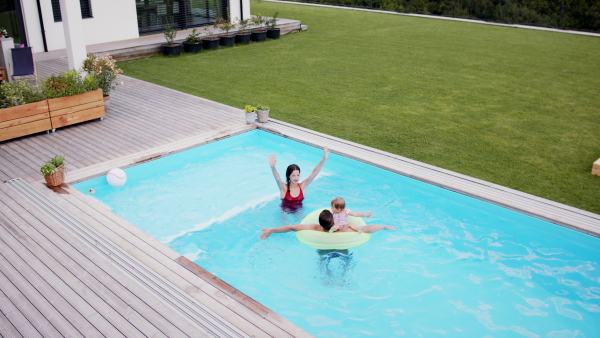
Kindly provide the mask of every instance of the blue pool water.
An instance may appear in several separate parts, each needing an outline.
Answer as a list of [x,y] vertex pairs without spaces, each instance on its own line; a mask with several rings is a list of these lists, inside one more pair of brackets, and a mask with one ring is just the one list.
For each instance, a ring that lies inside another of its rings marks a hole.
[[[122,217],[248,295],[317,337],[406,336],[509,337],[600,337],[600,239],[593,237],[343,157],[331,154],[321,173],[305,193],[304,209],[292,215],[281,212],[277,188],[268,164],[269,153],[278,154],[278,168],[282,178],[289,163],[299,163],[304,179],[321,159],[322,150],[261,131],[256,130],[127,169],[128,183],[122,188],[110,188],[103,176],[74,185],[82,192],[97,191],[93,196]],[[391,224],[399,230],[374,233],[366,244],[352,249],[349,256],[319,256],[315,250],[300,243],[293,233],[275,234],[265,240],[259,240],[260,228],[297,223],[312,210],[327,206],[332,197],[346,198],[348,208],[361,212],[374,211],[367,224]]]

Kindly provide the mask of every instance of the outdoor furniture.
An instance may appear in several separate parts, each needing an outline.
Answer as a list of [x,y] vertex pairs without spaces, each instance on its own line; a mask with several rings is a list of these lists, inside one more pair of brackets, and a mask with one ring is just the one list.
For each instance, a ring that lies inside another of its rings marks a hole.
[[12,79],[15,80],[21,78],[34,77],[37,84],[38,80],[37,71],[36,67],[32,47],[23,47],[21,48],[12,48],[11,52],[13,64],[13,72]]

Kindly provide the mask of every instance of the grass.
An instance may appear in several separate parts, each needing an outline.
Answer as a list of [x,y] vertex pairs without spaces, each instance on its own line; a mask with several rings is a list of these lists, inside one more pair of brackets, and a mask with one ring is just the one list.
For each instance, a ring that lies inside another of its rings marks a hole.
[[600,213],[600,177],[591,175],[592,164],[600,155],[600,38],[560,33],[376,13],[288,4],[262,2],[252,4],[253,13],[269,15],[277,10],[281,17],[299,20],[310,30],[284,36],[277,40],[168,58],[159,55],[119,64],[127,75],[240,108],[251,103],[263,103],[270,106],[274,118],[488,181],[596,213]]

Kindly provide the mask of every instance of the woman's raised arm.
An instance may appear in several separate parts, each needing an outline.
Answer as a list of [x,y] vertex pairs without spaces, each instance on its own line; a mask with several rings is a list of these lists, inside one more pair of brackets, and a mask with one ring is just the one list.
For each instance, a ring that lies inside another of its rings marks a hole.
[[269,164],[271,168],[272,172],[272,173],[280,191],[280,192],[282,199],[285,195],[286,188],[285,183],[281,180],[280,176],[275,167],[276,167],[276,161],[277,163],[276,155],[272,153],[269,157]]
[[301,183],[302,189],[305,190],[308,186],[316,177],[322,168],[329,155],[329,148],[325,145],[324,150],[323,157],[319,163],[313,170],[311,174],[303,181]]

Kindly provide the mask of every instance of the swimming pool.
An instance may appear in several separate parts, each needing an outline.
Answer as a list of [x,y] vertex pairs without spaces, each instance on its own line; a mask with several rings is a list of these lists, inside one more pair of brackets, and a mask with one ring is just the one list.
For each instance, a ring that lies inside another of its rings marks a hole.
[[[93,196],[124,218],[235,287],[309,332],[320,337],[391,336],[398,335],[591,337],[600,335],[600,240],[596,238],[343,157],[331,154],[321,174],[308,189],[303,210],[291,216],[280,211],[277,189],[268,165],[268,154],[278,153],[278,168],[281,174],[289,163],[299,163],[305,178],[323,155],[321,150],[265,132],[256,130],[127,169],[128,183],[122,188],[111,188],[102,176],[73,186],[83,192],[96,191]],[[396,225],[398,232],[384,231],[374,234],[369,242],[351,250],[350,256],[321,257],[312,249],[298,242],[293,233],[275,234],[263,242],[258,238],[261,228],[299,222],[307,212],[328,205],[332,197],[344,196],[350,209],[374,212],[369,222]]]

